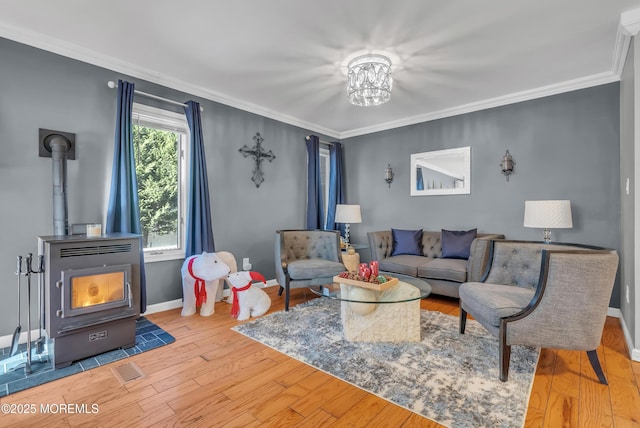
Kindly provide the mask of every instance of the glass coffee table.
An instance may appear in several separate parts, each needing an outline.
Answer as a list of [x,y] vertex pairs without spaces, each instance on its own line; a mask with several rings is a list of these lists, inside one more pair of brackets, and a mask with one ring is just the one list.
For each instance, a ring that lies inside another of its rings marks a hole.
[[339,283],[333,283],[333,277],[325,279],[326,284],[309,287],[313,293],[324,298],[334,299],[341,302],[341,318],[343,326],[343,331],[347,340],[357,342],[403,342],[408,341],[415,342],[420,341],[420,300],[430,295],[431,287],[427,282],[419,278],[382,272],[380,273],[397,278],[400,282],[390,288],[382,291],[373,290],[349,284]]

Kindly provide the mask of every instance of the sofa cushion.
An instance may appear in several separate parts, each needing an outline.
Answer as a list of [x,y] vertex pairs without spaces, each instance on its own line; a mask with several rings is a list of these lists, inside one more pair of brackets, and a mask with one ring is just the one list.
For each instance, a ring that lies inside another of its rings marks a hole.
[[422,244],[422,255],[426,257],[433,258],[437,258],[441,256],[441,231],[434,232],[432,231],[423,231]]
[[420,266],[430,259],[421,256],[411,255],[400,255],[398,256],[392,256],[380,261],[379,262],[379,270],[384,271],[418,277],[418,266]]
[[303,259],[294,261],[288,264],[288,271],[291,279],[296,280],[316,278],[323,276],[332,277],[346,270],[344,264],[323,259]]
[[421,249],[423,231],[422,229],[416,230],[410,230],[392,229],[393,243],[391,256],[395,256],[404,254],[417,255],[422,255],[422,247]]
[[462,307],[470,313],[482,324],[488,323],[490,326],[499,327],[500,319],[501,318],[513,315],[524,309],[531,301],[535,293],[535,290],[527,288],[505,285],[501,285],[475,282],[468,282],[462,284],[459,289],[460,298]]
[[439,258],[435,259],[432,259],[418,266],[417,275],[423,278],[430,278],[448,280],[461,283],[466,281],[467,273],[466,269],[467,261],[460,259],[448,259]]
[[442,249],[442,258],[468,259],[470,255],[470,249],[472,241],[477,238],[477,229],[473,229],[466,231],[451,231],[442,229],[441,233],[442,233],[441,243]]

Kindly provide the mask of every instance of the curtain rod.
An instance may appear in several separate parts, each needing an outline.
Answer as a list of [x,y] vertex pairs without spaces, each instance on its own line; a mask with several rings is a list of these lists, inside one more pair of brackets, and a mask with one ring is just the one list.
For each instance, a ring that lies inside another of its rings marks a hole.
[[[137,90],[134,89],[134,93],[143,96],[150,98],[179,106],[186,107],[186,104],[169,99],[158,96]],[[109,80],[107,84],[109,88],[117,88],[117,83]],[[204,107],[200,106],[200,112],[204,111]]]
[[[319,141],[320,143],[332,146],[333,145],[334,145],[333,143],[320,140]],[[307,141],[310,140],[310,136],[308,134],[305,138]]]

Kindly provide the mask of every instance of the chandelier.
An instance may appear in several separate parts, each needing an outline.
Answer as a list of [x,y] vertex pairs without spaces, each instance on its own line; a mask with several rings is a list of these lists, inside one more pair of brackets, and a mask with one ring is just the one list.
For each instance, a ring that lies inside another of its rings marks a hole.
[[388,101],[390,98],[392,86],[391,67],[391,61],[386,56],[375,54],[367,54],[355,58],[348,63],[348,75],[347,92],[350,103],[360,106],[373,106],[380,105]]

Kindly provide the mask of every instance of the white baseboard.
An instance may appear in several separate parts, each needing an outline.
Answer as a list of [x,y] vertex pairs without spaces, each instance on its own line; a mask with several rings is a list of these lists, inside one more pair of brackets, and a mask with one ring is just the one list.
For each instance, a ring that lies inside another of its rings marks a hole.
[[[165,311],[182,307],[183,303],[182,299],[178,299],[174,300],[151,305],[148,305],[145,314],[151,314]],[[269,279],[263,288],[279,285],[276,279]],[[230,289],[226,288],[223,291],[223,301],[230,296]],[[7,336],[9,337],[8,342],[10,344],[11,340],[11,336]],[[8,345],[4,345],[4,347],[8,346]],[[0,340],[2,340],[1,336]]]
[[640,349],[634,347],[634,343],[623,316],[620,311],[620,321],[622,328],[626,344],[630,354],[630,358],[634,361],[640,362]]
[[607,315],[613,317],[617,318],[621,318],[622,316],[621,310],[619,308],[615,308],[609,307],[608,310]]
[[151,314],[165,311],[182,307],[183,303],[182,299],[178,299],[170,301],[162,302],[157,304],[149,305],[148,304],[147,309],[143,314]]
[[265,284],[263,288],[274,286],[279,286],[277,279],[272,279],[268,280],[266,284]]
[[[10,335],[0,336],[0,348],[3,348],[11,346],[13,338],[13,334],[8,334]],[[20,334],[19,343],[27,343],[27,331],[22,330]],[[31,332],[31,340],[32,342],[38,338],[39,334],[38,329],[33,329]]]

